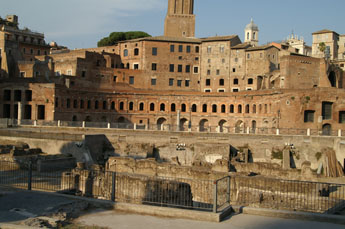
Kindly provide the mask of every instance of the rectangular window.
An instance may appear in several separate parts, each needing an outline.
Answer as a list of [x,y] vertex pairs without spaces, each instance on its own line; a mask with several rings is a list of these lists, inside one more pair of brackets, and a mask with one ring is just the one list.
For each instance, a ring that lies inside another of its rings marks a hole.
[[152,63],[152,71],[156,71],[157,69],[157,64],[156,63]]
[[182,86],[182,80],[177,80],[177,86],[180,87]]
[[208,59],[208,63],[211,63],[211,59]]
[[193,69],[194,74],[200,73],[199,72],[199,68],[195,66]]
[[179,45],[179,52],[183,52],[183,45]]
[[218,68],[216,71],[216,75],[220,75],[220,70]]
[[56,71],[55,74],[55,76],[61,76],[61,71]]
[[195,52],[198,53],[199,53],[200,48],[198,47],[200,46],[195,46]]
[[250,59],[250,54],[247,54],[247,59]]
[[186,48],[186,52],[189,53],[191,52],[191,46],[187,46]]
[[322,114],[323,120],[331,120],[332,118],[332,107],[333,103],[331,102],[322,102]]
[[130,76],[129,79],[129,84],[133,85],[134,83],[134,76]]
[[72,75],[72,70],[67,70],[67,75],[70,76]]
[[170,45],[170,52],[174,52],[175,50],[175,45]]
[[138,70],[139,68],[139,64],[135,64],[133,65],[135,70]]
[[113,81],[116,82],[117,82],[117,76],[113,76]]
[[4,90],[4,94],[3,97],[4,95],[4,100],[7,101],[11,101],[11,90]]
[[157,56],[158,52],[158,48],[157,47],[153,47],[152,50],[152,54],[153,56]]
[[32,90],[25,90],[25,100],[28,101],[32,101]]
[[189,87],[190,85],[190,80],[185,80],[185,87]]
[[178,65],[178,72],[182,72],[183,66],[182,65]]
[[173,86],[174,84],[174,79],[173,78],[169,78],[169,86]]
[[210,86],[211,84],[211,80],[210,79],[206,79],[206,86]]
[[86,77],[86,71],[84,69],[82,72],[82,75],[81,75],[83,78]]
[[186,65],[185,71],[186,73],[190,73],[190,65]]
[[207,53],[211,53],[212,52],[212,48],[213,47],[209,46],[207,48]]
[[224,53],[225,49],[225,47],[226,46],[222,45],[220,47],[220,53]]
[[170,64],[169,69],[170,72],[174,72],[174,64]]
[[210,75],[211,74],[211,70],[207,70],[207,75]]
[[26,74],[26,72],[20,72],[20,78],[25,78]]
[[156,78],[152,78],[151,81],[151,85],[154,86],[156,85]]
[[236,68],[234,68],[233,67],[232,72],[236,72]]
[[345,121],[345,111],[340,111],[339,114],[339,123],[343,123],[344,125]]
[[311,110],[306,110],[304,113],[304,122],[306,123],[310,122],[308,123],[313,123],[314,121],[314,117],[315,111]]

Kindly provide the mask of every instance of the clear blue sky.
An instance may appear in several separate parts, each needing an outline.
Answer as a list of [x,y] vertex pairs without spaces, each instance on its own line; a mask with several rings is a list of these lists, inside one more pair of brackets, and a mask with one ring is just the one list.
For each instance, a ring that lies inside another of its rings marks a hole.
[[[0,9],[0,16],[4,18],[8,14],[15,14],[19,16],[21,28],[26,27],[45,34],[47,42],[53,41],[71,48],[80,48],[95,47],[98,40],[114,31],[120,31],[139,30],[144,31],[154,36],[162,35],[164,28],[164,20],[166,13],[168,0],[60,0],[56,1],[50,0],[3,0]],[[311,45],[312,39],[311,33],[326,28],[345,35],[345,12],[345,0],[291,0],[287,1],[277,0],[247,0],[243,1],[225,0],[195,0],[196,28],[196,37],[204,37],[218,35],[239,35],[243,42],[244,28],[252,17],[260,30],[259,37],[260,43],[264,44],[270,41],[284,40],[293,30],[294,33],[305,38],[307,44]]]

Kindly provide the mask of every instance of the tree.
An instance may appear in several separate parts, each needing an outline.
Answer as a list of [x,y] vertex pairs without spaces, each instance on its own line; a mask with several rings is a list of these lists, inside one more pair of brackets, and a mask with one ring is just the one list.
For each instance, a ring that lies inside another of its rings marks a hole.
[[113,32],[107,37],[102,38],[97,44],[98,47],[106,46],[110,46],[115,44],[119,42],[119,41],[128,40],[146,37],[151,37],[151,35],[141,31],[130,31],[126,32]]
[[320,42],[322,43],[319,43],[319,47],[318,47],[321,52],[324,53],[326,49],[326,46],[324,42]]

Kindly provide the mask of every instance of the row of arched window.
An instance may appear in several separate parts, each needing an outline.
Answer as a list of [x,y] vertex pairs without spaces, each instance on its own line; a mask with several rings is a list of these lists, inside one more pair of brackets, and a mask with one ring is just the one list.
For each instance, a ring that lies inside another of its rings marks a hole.
[[[247,104],[245,105],[239,104],[237,105],[231,104],[228,106],[224,104],[220,105],[214,104],[210,106],[207,104],[202,104],[200,110],[198,111],[198,104],[193,104],[188,109],[186,104],[182,103],[179,108],[177,106],[175,103],[170,103],[170,111],[175,113],[178,109],[182,112],[190,112],[194,113],[198,112],[205,113],[209,112],[216,113],[271,113],[271,104],[261,104],[257,105],[255,104],[251,105]],[[74,99],[73,101],[70,99],[66,99],[65,105],[63,99],[61,99],[61,105],[58,103],[60,102],[57,97],[55,100],[55,107],[81,109],[94,109],[96,110],[101,109],[106,110],[110,110],[125,111],[123,110],[133,111],[135,106],[134,102],[129,102],[126,110],[125,103],[126,102],[120,101],[117,108],[115,102],[102,101],[94,100],[95,101],[87,100],[88,101]],[[169,111],[165,103],[160,103],[157,108],[155,102],[149,103],[148,111],[154,112],[155,111],[162,112]],[[138,105],[138,111],[145,111],[145,103],[141,101]]]

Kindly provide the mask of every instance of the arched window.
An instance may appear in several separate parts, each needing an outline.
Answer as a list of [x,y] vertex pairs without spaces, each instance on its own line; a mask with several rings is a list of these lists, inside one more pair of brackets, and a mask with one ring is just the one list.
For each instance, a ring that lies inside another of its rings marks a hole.
[[232,103],[230,106],[230,113],[234,113],[234,105]]
[[137,56],[139,55],[139,50],[140,49],[136,48],[134,50],[134,55]]
[[238,85],[238,79],[236,77],[234,80],[233,78],[233,83],[234,85]]
[[251,39],[250,38],[250,34],[251,33],[247,32],[247,40]]
[[165,104],[163,103],[161,104],[160,105],[160,111],[165,111]]
[[242,113],[242,105],[238,105],[238,113]]
[[111,106],[111,110],[115,110],[115,103],[116,102],[112,101]]
[[253,32],[253,38],[255,41],[256,37],[256,32]]
[[142,111],[144,110],[144,103],[142,101],[139,105],[139,110]]
[[221,111],[222,113],[226,113],[226,106],[223,104],[221,107]]
[[66,107],[69,108],[70,108],[70,99],[67,99],[67,102]]
[[197,106],[198,105],[194,104],[192,106],[192,112],[197,112]]
[[80,100],[80,109],[84,109],[84,100]]
[[87,109],[91,109],[91,101],[89,99],[87,102]]
[[207,104],[203,104],[202,110],[205,114],[207,111]]
[[256,105],[254,103],[252,112],[255,114],[256,114]]
[[120,102],[119,106],[119,110],[124,110],[124,102]]
[[262,113],[262,104],[259,104],[259,113]]
[[265,113],[266,115],[268,111],[268,107],[266,103],[265,105]]
[[95,107],[93,108],[98,109],[99,108],[99,104],[97,99],[95,102]]
[[219,79],[219,86],[224,86],[224,79]]
[[248,78],[248,85],[252,85],[253,83],[253,78]]
[[183,104],[181,106],[181,112],[186,112],[186,106],[187,105]]
[[245,113],[249,113],[250,111],[250,107],[248,103],[245,108]]
[[128,56],[128,49],[124,49],[124,55],[125,57]]
[[134,107],[134,103],[132,102],[130,102],[129,105],[129,110],[132,111]]
[[174,103],[171,104],[171,110],[170,108],[171,112],[176,112],[176,104]]
[[213,104],[215,105],[212,105],[212,111],[213,113],[217,113],[217,105]]
[[152,103],[150,105],[150,111],[154,111],[155,109],[155,105],[156,104]]
[[107,110],[107,101],[103,101],[103,110]]

